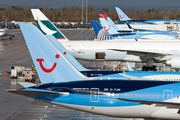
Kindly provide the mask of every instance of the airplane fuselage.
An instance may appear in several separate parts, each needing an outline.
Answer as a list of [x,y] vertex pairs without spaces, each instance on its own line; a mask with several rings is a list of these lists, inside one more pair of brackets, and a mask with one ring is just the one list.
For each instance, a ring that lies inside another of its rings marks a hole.
[[[176,55],[180,55],[180,49],[179,47],[180,41],[175,41],[177,40],[171,41],[137,41],[139,42],[133,41],[118,41],[112,40],[114,41],[109,40],[107,41],[67,41],[61,42],[64,47],[76,58],[86,60],[120,60],[137,62],[141,62],[150,58],[155,58],[156,60],[163,61],[171,59],[171,56]],[[160,53],[165,55],[160,57],[158,56],[150,56],[149,58],[146,56],[140,58],[137,54],[137,56],[120,50],[145,51],[143,52]],[[118,50],[120,51],[114,51],[114,49]]]
[[8,29],[6,28],[2,28],[4,29],[0,29],[0,37],[6,36],[8,32]]
[[142,105],[141,103],[137,102],[131,102],[127,100],[151,101],[162,102],[176,103],[180,103],[179,92],[180,83],[176,82],[164,81],[140,81],[118,80],[89,80],[87,81],[79,81],[60,83],[56,83],[41,85],[37,87],[26,88],[26,90],[47,91],[57,92],[62,93],[60,92],[64,92],[70,93],[66,95],[50,94],[41,94],[34,97],[36,99],[48,101],[54,104],[60,105],[66,107],[84,111],[116,117],[122,117],[145,118],[150,118],[171,119],[180,119],[180,114],[179,116],[177,107],[173,109],[171,108],[167,108],[164,106],[159,106],[155,104],[146,104]]

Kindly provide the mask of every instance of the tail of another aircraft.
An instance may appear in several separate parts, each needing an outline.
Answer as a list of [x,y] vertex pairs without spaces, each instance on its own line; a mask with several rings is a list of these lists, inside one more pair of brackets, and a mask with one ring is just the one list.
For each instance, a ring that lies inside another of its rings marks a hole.
[[[53,43],[46,38],[34,25],[27,23],[25,23],[19,22],[20,27],[24,37],[30,53],[32,59],[36,68],[41,81],[41,83],[61,82],[73,81],[80,80],[87,80],[87,78],[78,71],[64,56],[70,53],[66,51],[63,52],[63,53],[58,50],[53,44]],[[55,38],[53,42],[57,40]]]
[[39,30],[41,30],[41,32],[45,35],[53,35],[56,39],[61,41],[64,40],[68,40],[65,35],[61,32],[59,30],[44,14],[38,9],[31,9],[31,11],[35,20],[36,23]]
[[119,18],[121,22],[122,21],[131,20],[119,7],[115,7],[116,10]]
[[107,17],[108,17],[102,10],[98,10],[99,16],[106,19],[107,21]]
[[94,29],[96,36],[98,39],[99,40],[111,40],[114,38],[104,29],[103,28],[96,20],[91,20],[91,23]]
[[63,56],[78,70],[79,71],[89,71],[89,70],[84,68],[70,53],[65,49],[63,45],[54,38],[54,36],[50,35],[46,35],[46,36],[51,43],[53,44],[56,49],[62,53],[67,53]]
[[102,28],[103,26],[105,30],[106,28],[106,30],[109,34],[113,35],[120,34],[116,31],[118,30],[113,29],[115,28],[103,18],[99,18],[100,22],[102,26]]
[[98,10],[99,16],[102,18],[106,19],[109,24],[117,31],[121,31],[123,29],[119,29],[112,20],[112,19],[105,14],[102,10]]

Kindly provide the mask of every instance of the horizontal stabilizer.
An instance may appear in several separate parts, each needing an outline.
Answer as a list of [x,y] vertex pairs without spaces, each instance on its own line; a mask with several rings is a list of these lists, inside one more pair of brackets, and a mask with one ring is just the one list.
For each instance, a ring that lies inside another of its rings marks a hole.
[[7,91],[15,94],[24,95],[25,96],[32,97],[37,96],[42,94],[57,95],[62,96],[69,95],[69,93],[67,92],[59,92],[47,91],[43,90],[45,91],[40,91],[36,90],[38,91],[32,90],[26,90],[22,89],[22,90],[11,89]]
[[36,86],[36,84],[28,82],[18,82],[18,84],[19,84],[25,88],[27,87],[31,87]]

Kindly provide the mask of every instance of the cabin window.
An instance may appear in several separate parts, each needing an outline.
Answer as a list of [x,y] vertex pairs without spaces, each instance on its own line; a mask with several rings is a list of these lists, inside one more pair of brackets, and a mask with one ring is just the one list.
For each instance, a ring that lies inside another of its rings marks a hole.
[[157,98],[159,98],[159,94],[157,94]]
[[179,95],[177,95],[177,98],[179,98]]
[[147,97],[147,94],[145,94],[145,97]]
[[135,97],[135,94],[133,94],[133,97]]
[[129,97],[131,97],[131,94],[129,94]]
[[139,94],[137,94],[137,97],[139,97]]
[[143,94],[141,94],[141,97],[143,97]]
[[151,97],[151,94],[149,94],[149,97]]
[[118,92],[116,95],[117,96],[119,96]]
[[153,97],[155,97],[155,94],[153,94]]
[[125,97],[127,97],[127,94],[125,94]]

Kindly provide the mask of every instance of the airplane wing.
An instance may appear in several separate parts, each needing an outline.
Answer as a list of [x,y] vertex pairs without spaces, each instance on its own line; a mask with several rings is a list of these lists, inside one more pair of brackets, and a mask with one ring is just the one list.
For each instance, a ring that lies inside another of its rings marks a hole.
[[[152,105],[154,105],[156,107],[164,107],[171,108],[175,108],[179,109],[180,107],[180,103],[165,102],[153,101],[139,100],[137,100],[126,99],[120,98],[116,98],[116,99],[124,101],[133,102],[137,102],[141,104]],[[180,113],[180,111],[177,112]]]
[[34,90],[26,90],[22,89],[18,90],[14,89],[9,89],[11,90],[7,90],[7,91],[12,93],[26,96],[31,97],[32,97],[43,94],[53,95],[57,95],[62,96],[69,95],[69,92],[62,92],[48,91],[40,91],[36,90],[38,91]]
[[139,77],[127,75],[128,74],[124,74],[118,73],[121,75],[125,77],[130,79],[131,80],[150,80],[148,79]]
[[135,55],[140,57],[142,59],[148,59],[153,58],[159,60],[168,55],[174,55],[174,53],[164,53],[156,51],[140,51],[136,50],[138,51],[134,50],[130,50],[116,49],[108,49],[111,50],[124,52],[128,52],[126,53],[130,55]]

